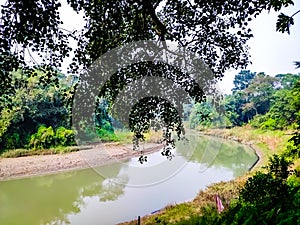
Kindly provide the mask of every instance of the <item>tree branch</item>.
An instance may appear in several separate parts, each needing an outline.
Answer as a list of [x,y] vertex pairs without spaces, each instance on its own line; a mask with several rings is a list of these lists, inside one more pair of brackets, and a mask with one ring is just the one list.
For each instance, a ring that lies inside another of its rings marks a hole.
[[167,29],[165,25],[159,20],[155,12],[155,10],[153,6],[147,1],[149,0],[142,0],[143,7],[145,8],[145,13],[146,11],[158,28],[159,30],[155,30],[158,36],[160,36],[161,40],[164,41],[165,41],[165,34],[167,34]]
[[292,18],[293,17],[300,12],[300,10],[298,10],[298,11],[294,13],[291,17]]

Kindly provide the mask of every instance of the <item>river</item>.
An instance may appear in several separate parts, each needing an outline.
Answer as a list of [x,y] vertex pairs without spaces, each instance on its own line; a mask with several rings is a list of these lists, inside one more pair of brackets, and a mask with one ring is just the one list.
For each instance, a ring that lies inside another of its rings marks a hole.
[[176,142],[176,148],[171,150],[174,157],[168,159],[159,152],[153,153],[147,156],[147,162],[140,164],[136,158],[100,167],[49,175],[31,177],[0,182],[0,225],[41,225],[56,224],[89,225],[101,224],[108,225],[128,221],[151,213],[162,208],[167,205],[192,200],[200,190],[215,182],[230,180],[247,172],[257,160],[256,154],[247,146],[234,142],[208,137],[190,135],[187,140]]

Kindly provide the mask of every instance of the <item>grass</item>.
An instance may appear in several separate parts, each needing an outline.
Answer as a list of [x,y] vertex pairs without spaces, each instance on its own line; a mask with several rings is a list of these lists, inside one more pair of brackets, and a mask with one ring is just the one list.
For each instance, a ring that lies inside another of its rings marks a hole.
[[[149,225],[156,224],[176,224],[182,221],[186,221],[192,218],[196,218],[202,215],[206,214],[211,210],[217,212],[215,201],[215,195],[218,194],[222,200],[224,207],[228,207],[230,203],[234,199],[238,198],[239,192],[244,185],[249,175],[245,175],[247,176],[240,177],[234,180],[226,182],[221,182],[210,185],[205,190],[201,190],[192,202],[185,202],[180,204],[174,205],[169,205],[160,211],[158,213],[141,218],[141,224]],[[135,221],[129,221],[131,222],[121,223],[124,225],[135,225],[138,223]],[[184,224],[184,222],[181,223]]]
[[[141,218],[141,224],[145,225],[160,224],[175,224],[180,221],[188,219],[193,216],[197,215],[196,207],[190,202],[186,202],[188,203],[184,203],[173,205],[169,205],[157,213]],[[134,220],[129,222],[123,223],[121,224],[131,225],[135,225],[138,223]]]
[[35,150],[31,149],[16,149],[4,151],[0,156],[3,158],[13,158],[31,156],[38,155],[42,155],[59,154],[73,152],[83,149],[76,146],[71,146],[69,147],[58,147],[47,149],[39,149]]

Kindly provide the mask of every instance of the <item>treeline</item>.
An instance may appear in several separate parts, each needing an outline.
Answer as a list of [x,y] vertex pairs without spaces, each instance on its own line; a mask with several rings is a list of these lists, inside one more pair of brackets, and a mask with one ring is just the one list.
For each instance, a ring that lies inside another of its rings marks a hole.
[[225,127],[240,126],[249,123],[255,128],[269,129],[273,130],[278,129],[285,129],[289,128],[294,129],[298,129],[300,114],[299,110],[300,94],[300,78],[299,74],[279,74],[274,77],[261,73],[255,73],[248,70],[243,70],[234,77],[234,87],[231,94],[225,96],[219,107],[220,110],[216,110],[210,98],[207,102],[195,104],[185,109],[190,111],[189,122],[189,127],[199,129],[217,127]]
[[280,74],[273,77],[269,76],[264,73],[253,73],[247,70],[244,70],[235,76],[232,94],[226,96],[221,104],[225,111],[221,113],[214,108],[211,100],[204,103],[194,105],[191,109],[189,120],[190,127],[201,129],[208,127],[231,126],[240,126],[248,124],[255,128],[272,130],[281,129],[290,129],[294,131],[294,134],[285,148],[280,154],[276,154],[270,157],[268,164],[261,170],[257,172],[247,180],[245,185],[240,192],[238,198],[232,201],[228,207],[219,215],[214,205],[209,205],[204,208],[202,215],[197,215],[185,220],[179,222],[176,224],[300,224],[300,169],[299,165],[300,153],[300,135],[299,131],[300,117],[300,80],[299,74]]
[[[6,90],[1,90],[0,97],[0,151],[4,151],[7,149],[25,148],[30,149],[39,149],[50,148],[60,146],[69,146],[75,144],[75,131],[71,129],[72,111],[72,103],[78,77],[74,76],[67,76],[48,67],[38,67],[38,68],[27,70],[19,70],[11,73],[11,85],[15,88]],[[99,100],[95,112],[96,129],[99,136],[109,139],[113,139],[114,135],[111,124],[111,119],[107,113],[106,109],[107,105],[104,101]]]

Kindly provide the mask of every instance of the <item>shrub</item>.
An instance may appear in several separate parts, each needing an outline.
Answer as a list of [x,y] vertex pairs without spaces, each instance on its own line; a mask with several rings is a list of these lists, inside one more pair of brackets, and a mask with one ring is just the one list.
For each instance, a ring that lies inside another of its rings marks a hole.
[[277,127],[277,121],[275,119],[269,118],[267,118],[269,119],[265,121],[261,126],[262,130],[263,129],[275,130]]
[[29,147],[35,149],[46,149],[55,146],[55,136],[53,128],[51,126],[47,128],[43,125],[39,127],[37,133],[33,134],[30,138]]
[[56,130],[55,139],[56,145],[61,146],[70,146],[75,145],[75,132],[73,130],[67,129],[64,127],[60,127]]
[[43,125],[38,128],[38,132],[32,135],[31,134],[29,145],[28,147],[34,149],[46,149],[57,146],[70,146],[75,145],[75,133],[73,130],[67,129],[64,127],[59,127],[55,133],[53,129],[51,126],[47,128]]
[[259,115],[255,115],[251,121],[250,120],[250,125],[255,128],[260,128],[263,123],[267,120],[267,117],[265,115],[261,115],[257,114]]
[[112,131],[107,130],[102,128],[97,128],[97,133],[102,141],[118,141],[118,139],[114,132]]
[[14,133],[11,135],[6,135],[7,137],[5,139],[5,148],[8,149],[15,149],[20,147],[20,135],[18,133]]

